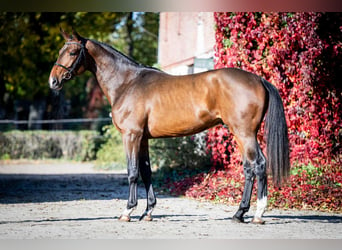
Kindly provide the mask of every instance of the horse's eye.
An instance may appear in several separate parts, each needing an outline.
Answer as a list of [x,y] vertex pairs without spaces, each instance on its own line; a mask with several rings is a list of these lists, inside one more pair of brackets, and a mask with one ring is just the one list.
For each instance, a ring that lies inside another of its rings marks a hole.
[[75,52],[70,52],[70,56],[74,56],[78,54]]

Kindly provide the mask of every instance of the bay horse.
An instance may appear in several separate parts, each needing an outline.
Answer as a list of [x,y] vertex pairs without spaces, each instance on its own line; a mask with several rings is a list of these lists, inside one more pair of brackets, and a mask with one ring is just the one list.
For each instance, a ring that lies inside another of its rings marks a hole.
[[[71,36],[61,29],[61,34],[66,40],[52,69],[49,78],[50,89],[58,90],[62,89],[64,83],[87,70],[93,73],[111,106],[112,122],[121,133],[127,160],[129,191],[127,206],[119,218],[122,221],[130,221],[131,214],[137,206],[137,181],[140,174],[146,189],[147,197],[147,207],[140,219],[148,221],[152,220],[152,211],[156,204],[156,197],[152,187],[148,140],[152,138],[161,138],[191,135],[207,129],[218,124],[226,124],[235,137],[242,156],[245,181],[242,199],[239,208],[233,217],[233,221],[244,222],[244,214],[249,210],[252,191],[255,178],[257,179],[257,208],[252,223],[264,224],[262,217],[267,205],[267,171],[266,164],[272,171],[273,179],[275,184],[281,184],[289,173],[289,150],[287,129],[282,100],[276,88],[263,78],[251,73],[235,68],[228,68],[213,70],[207,72],[181,76],[173,76],[159,70],[139,64],[108,45],[94,40],[86,39],[73,30]],[[268,163],[260,147],[256,135],[266,114],[267,155]]]

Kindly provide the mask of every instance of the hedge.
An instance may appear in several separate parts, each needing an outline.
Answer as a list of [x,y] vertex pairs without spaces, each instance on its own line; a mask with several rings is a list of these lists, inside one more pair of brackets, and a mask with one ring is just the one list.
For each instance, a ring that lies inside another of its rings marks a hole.
[[55,158],[86,161],[87,160],[94,160],[98,149],[103,139],[98,132],[94,131],[40,131],[37,130],[33,131],[13,131],[0,133],[0,159],[36,159]]
[[[155,139],[149,141],[149,152],[151,165],[154,170],[167,169],[187,169],[191,171],[195,169],[199,169],[210,166],[210,157],[206,152],[205,133],[201,133],[193,136],[185,137],[171,138]],[[100,169],[126,168],[126,156],[122,142],[121,135],[114,126],[108,125],[110,126],[104,126],[103,131],[104,142],[100,147],[97,153],[97,160],[96,164]]]

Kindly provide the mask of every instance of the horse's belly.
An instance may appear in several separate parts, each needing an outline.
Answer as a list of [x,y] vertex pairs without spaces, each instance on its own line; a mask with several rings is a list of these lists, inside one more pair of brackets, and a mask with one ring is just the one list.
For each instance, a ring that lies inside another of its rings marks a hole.
[[148,130],[151,138],[167,137],[185,136],[194,134],[200,132],[220,123],[221,119],[214,113],[206,110],[195,111],[189,112],[185,109],[176,111],[172,110],[166,111],[163,115],[155,116],[151,116],[148,121]]

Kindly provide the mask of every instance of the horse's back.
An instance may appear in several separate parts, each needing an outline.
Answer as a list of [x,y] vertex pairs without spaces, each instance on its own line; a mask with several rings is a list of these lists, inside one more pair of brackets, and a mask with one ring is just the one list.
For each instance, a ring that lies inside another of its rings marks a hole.
[[146,104],[148,127],[151,137],[180,136],[196,133],[211,127],[222,122],[226,123],[231,126],[234,120],[249,119],[256,116],[259,120],[261,116],[259,110],[264,108],[264,90],[259,78],[253,74],[237,69],[220,69],[197,74],[182,76],[175,76],[159,74],[149,78],[155,80],[152,82],[145,82],[143,88]]

